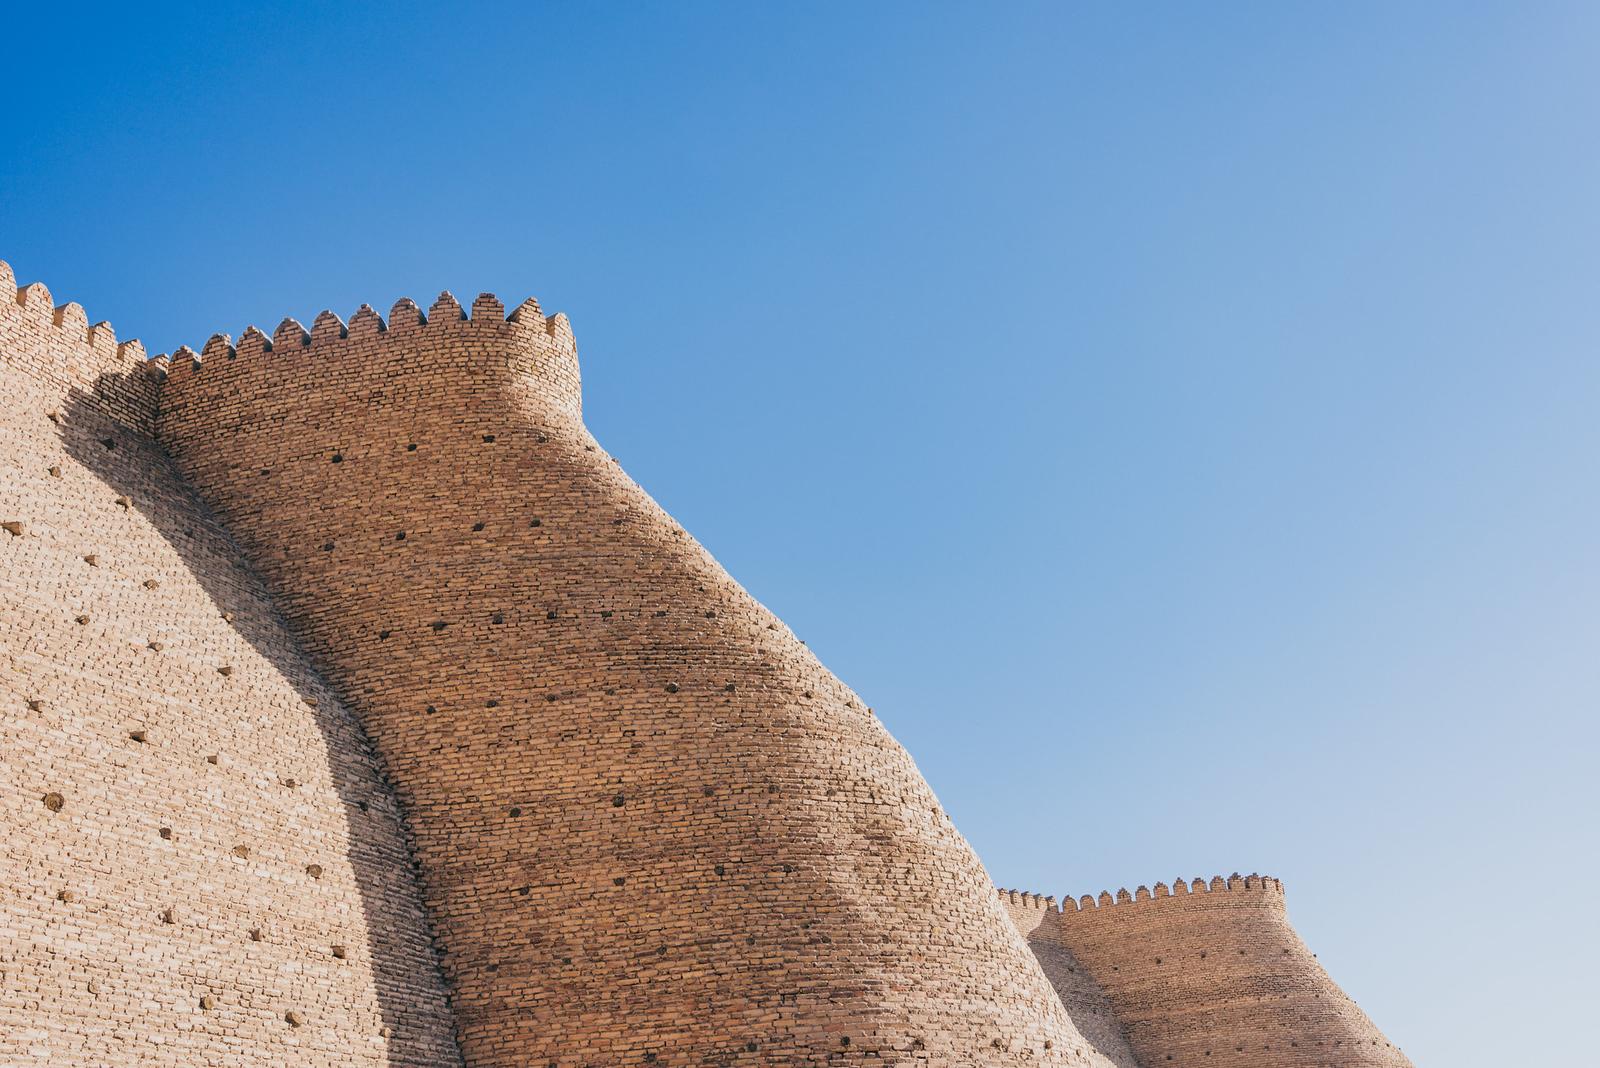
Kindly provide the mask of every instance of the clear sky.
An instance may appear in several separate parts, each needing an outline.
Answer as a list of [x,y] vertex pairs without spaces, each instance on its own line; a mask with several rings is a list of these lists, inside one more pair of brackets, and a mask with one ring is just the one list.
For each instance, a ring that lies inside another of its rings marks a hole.
[[1592,1064],[1586,1031],[1596,1008],[1600,584],[1600,8],[1586,4],[573,4],[565,7],[118,5],[120,12],[35,3],[7,10],[0,39],[0,258],[157,351],[316,311],[483,290],[569,312],[579,340],[589,425],[626,468],[870,702],[910,751],[1000,884],[1065,895],[1239,869],[1282,876],[1296,925],[1342,985],[1422,1067]]

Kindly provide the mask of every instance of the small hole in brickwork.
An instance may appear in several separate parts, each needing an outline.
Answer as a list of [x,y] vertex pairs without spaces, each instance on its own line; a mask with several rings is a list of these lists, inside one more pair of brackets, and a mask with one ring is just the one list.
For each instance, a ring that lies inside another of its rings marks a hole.
[[542,520],[537,518],[530,520],[529,527],[536,528],[542,526]]
[[250,850],[248,846],[243,844],[234,846],[232,851],[235,856],[241,859],[248,859],[250,855]]
[[295,1028],[302,1026],[303,1022],[303,1018],[298,1012],[290,1011],[286,1013],[284,1018],[290,1027]]
[[490,699],[486,701],[486,707],[491,708],[499,707],[498,706],[499,703],[497,699]]
[[131,499],[126,496],[119,496],[115,499],[115,503],[119,506],[126,509],[131,507]]
[[321,866],[313,863],[306,866],[305,870],[308,875],[314,879],[320,879],[324,871]]
[[612,801],[613,807],[623,807],[625,803],[625,795],[618,793],[620,794],[615,795]]
[[498,625],[504,624],[504,617],[503,613],[497,612],[492,615],[491,620],[492,623]]
[[298,781],[292,777],[286,777],[281,780],[283,786],[290,789],[294,789],[298,787]]
[[448,625],[448,623],[444,621],[436,621],[431,624],[431,628],[436,632],[439,632],[445,629]]
[[725,875],[725,865],[716,865],[713,872],[718,876],[722,876]]
[[549,441],[548,435],[542,432],[536,434],[536,440],[540,443],[545,443]]
[[725,692],[736,692],[736,685],[730,682],[726,684],[724,688]]
[[143,743],[147,742],[147,735],[146,731],[141,729],[128,732],[130,740],[139,743]]
[[668,683],[665,687],[666,692],[671,693],[675,693],[679,692],[679,686],[675,683]]
[[153,651],[159,652],[164,649],[164,644],[158,640],[151,640],[146,647]]
[[29,710],[37,712],[43,709],[44,702],[39,699],[28,699],[26,703]]
[[435,705],[427,705],[424,711],[428,714],[436,714],[438,710]]
[[482,522],[478,522],[473,524],[472,530],[475,532],[482,532],[485,528],[486,524]]
[[406,447],[406,451],[411,452],[416,451],[417,447],[417,443],[408,443]]
[[384,630],[380,630],[379,635],[380,640],[386,640],[390,637],[392,632],[386,629]]
[[62,478],[62,473],[60,466],[52,466],[48,469],[51,476],[57,478]]
[[215,1005],[215,1000],[213,996],[209,995],[204,995],[199,1000],[199,1007],[203,1010],[211,1010]]
[[366,813],[370,810],[370,803],[364,800],[362,800],[357,802],[357,807],[361,812]]
[[213,765],[217,765],[219,762],[219,755],[215,754],[211,754],[206,757],[206,762]]
[[710,797],[714,795],[714,788],[708,786],[703,788],[703,796]]
[[101,445],[108,450],[111,450],[115,448],[117,443],[113,437],[107,437],[100,440]]
[[483,443],[494,443],[497,437],[493,434],[486,434],[482,436]]
[[63,903],[72,903],[76,900],[76,896],[75,892],[69,889],[61,889],[57,895],[57,899]]
[[668,614],[667,610],[659,610],[653,613],[655,618],[665,618]]
[[554,610],[548,610],[546,615],[547,620],[553,621],[558,618],[558,613]]
[[87,554],[82,557],[83,561],[91,566],[98,566],[98,558],[96,554]]
[[851,1042],[850,1036],[843,1036],[840,1040],[840,1046],[849,1046]]
[[169,827],[160,827],[157,834],[164,840],[171,840],[173,837],[173,830]]
[[602,619],[610,619],[614,614],[612,610],[601,610],[600,615]]
[[153,590],[159,588],[160,584],[158,580],[152,578],[144,581],[143,585],[145,588]]
[[271,472],[270,473],[270,469],[264,468],[260,470],[260,476],[269,476]]
[[333,552],[335,548],[335,543],[332,541],[327,541],[322,546],[322,551],[327,552]]
[[529,886],[518,887],[517,893],[521,896],[528,896],[532,890]]
[[626,881],[626,877],[616,877],[613,881],[614,885],[620,887],[625,885]]
[[344,462],[342,454],[336,453],[331,458],[331,462],[336,464]]
[[251,928],[248,933],[250,941],[259,942],[263,940],[263,935],[260,928]]
[[222,665],[217,668],[218,673],[224,677],[231,676],[233,669],[231,665]]
[[331,951],[334,958],[343,960],[347,958],[347,949],[345,945],[336,944],[331,947]]
[[405,531],[400,531],[396,533],[395,538],[396,541],[404,541],[407,536]]
[[559,695],[552,693],[546,695],[547,702],[554,703],[559,699]]
[[705,618],[712,619],[717,617],[715,611],[707,611],[704,613]]
[[178,911],[174,908],[170,907],[162,911],[160,917],[161,923],[170,925],[178,923]]
[[513,806],[509,810],[509,816],[513,818],[521,817],[522,813],[522,808]]
[[87,614],[80,614],[75,621],[80,625],[86,625],[91,621],[91,617]]

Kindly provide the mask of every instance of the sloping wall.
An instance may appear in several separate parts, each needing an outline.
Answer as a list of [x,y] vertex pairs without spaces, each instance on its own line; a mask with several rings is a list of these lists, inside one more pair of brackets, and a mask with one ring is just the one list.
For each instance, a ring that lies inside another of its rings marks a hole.
[[426,314],[403,300],[385,322],[366,307],[347,326],[325,312],[308,333],[286,321],[270,342],[257,332],[175,357],[163,392],[160,434],[182,469],[233,530],[330,680],[357,708],[392,771],[415,834],[469,1064],[1109,1064],[1076,1029],[996,900],[987,876],[908,758],[866,707],[621,471],[578,421],[577,357],[567,325],[527,302],[509,319],[494,297],[480,296],[468,314],[446,294]]
[[1102,990],[1144,1068],[1320,1068],[1409,1068],[1410,1062],[1333,982],[1290,925],[1278,879],[1236,876],[1165,885],[1065,901],[1058,910],[1052,899],[1004,892],[1013,902],[1013,913],[1041,960],[1064,954]]
[[10,269],[0,262],[0,604],[0,1053],[7,1066],[136,1065],[449,1066],[460,1059],[396,804],[355,720],[304,659],[235,545],[180,477],[152,438],[158,380],[136,342],[119,346],[105,323],[91,328],[77,304],[56,308],[42,285],[17,292]]

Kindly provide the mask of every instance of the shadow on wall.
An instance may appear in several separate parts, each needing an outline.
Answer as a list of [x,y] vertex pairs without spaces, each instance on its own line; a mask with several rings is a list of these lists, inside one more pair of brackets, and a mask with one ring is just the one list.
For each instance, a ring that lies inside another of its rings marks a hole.
[[1024,934],[1025,940],[1079,1031],[1095,1050],[1119,1068],[1139,1068],[1135,1058],[1121,1023],[1116,1018],[1102,989],[1082,966],[1070,948],[1036,931]]
[[[63,406],[59,432],[66,451],[145,518],[172,548],[226,622],[301,699],[324,739],[326,763],[343,807],[349,857],[360,895],[375,996],[382,1016],[389,1064],[435,1068],[462,1064],[435,945],[423,906],[411,835],[378,755],[352,712],[319,677],[232,538],[179,473],[172,460],[150,434],[111,421],[107,413],[118,408],[117,399],[140,394],[130,376],[148,373],[142,369],[99,376],[92,391],[72,388]],[[391,825],[373,802],[375,781],[388,794],[382,805],[395,819]],[[164,480],[180,488],[176,498],[153,491]],[[114,431],[116,448],[103,444]]]

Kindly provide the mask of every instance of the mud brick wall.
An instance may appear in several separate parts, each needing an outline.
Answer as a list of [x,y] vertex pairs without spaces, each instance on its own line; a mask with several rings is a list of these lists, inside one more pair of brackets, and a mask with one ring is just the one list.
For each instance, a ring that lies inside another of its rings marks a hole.
[[[1049,972],[1050,962],[1068,959],[1102,990],[1142,1066],[1157,1068],[1409,1068],[1410,1062],[1333,982],[1289,924],[1280,881],[1269,877],[1237,876],[1172,884],[1066,900],[1058,910],[1053,899],[1004,891],[1014,917]],[[1050,975],[1070,1003],[1071,981],[1064,989],[1060,971]]]
[[230,527],[330,682],[356,707],[391,771],[412,827],[469,1065],[616,1064],[1111,1064],[1076,1029],[997,900],[984,871],[905,753],[867,707],[623,473],[580,423],[576,353],[567,323],[527,302],[511,315],[488,294],[465,310],[446,293],[425,314],[403,300],[385,321],[365,307],[346,324],[324,312],[307,333],[296,323],[174,356],[163,391],[159,434],[185,473]]
[[0,262],[0,734],[0,1063],[11,1066],[453,1065],[461,1062],[397,807],[355,719],[311,668],[228,536],[184,482],[152,438],[158,382],[136,341],[119,346],[107,324],[91,326],[76,303],[56,308],[43,285],[17,290],[10,268]]

